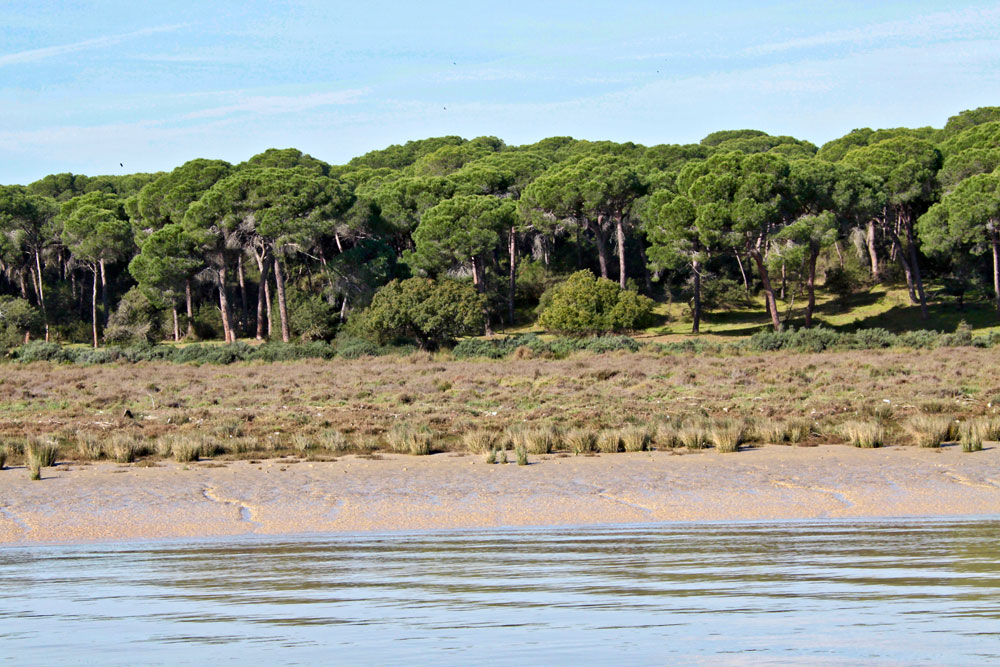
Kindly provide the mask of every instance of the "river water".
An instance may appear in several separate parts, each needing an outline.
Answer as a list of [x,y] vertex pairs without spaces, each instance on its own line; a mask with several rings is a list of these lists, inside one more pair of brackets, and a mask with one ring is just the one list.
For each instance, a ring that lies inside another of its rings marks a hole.
[[912,520],[646,525],[368,535],[320,536],[0,548],[0,657],[12,664],[225,664],[239,661],[270,664],[363,663],[532,664],[803,663],[960,664],[1000,662],[1000,518],[970,520]]

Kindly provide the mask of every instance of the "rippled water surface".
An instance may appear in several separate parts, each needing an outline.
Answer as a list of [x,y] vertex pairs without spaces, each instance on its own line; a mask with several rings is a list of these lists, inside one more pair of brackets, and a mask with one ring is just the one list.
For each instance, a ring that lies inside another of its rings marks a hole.
[[240,660],[274,663],[369,662],[530,664],[560,662],[637,664],[682,662],[983,663],[1000,661],[1000,520],[961,521],[795,522],[775,524],[703,524],[260,539],[109,545],[14,547],[0,548],[0,656],[18,664],[224,663]]

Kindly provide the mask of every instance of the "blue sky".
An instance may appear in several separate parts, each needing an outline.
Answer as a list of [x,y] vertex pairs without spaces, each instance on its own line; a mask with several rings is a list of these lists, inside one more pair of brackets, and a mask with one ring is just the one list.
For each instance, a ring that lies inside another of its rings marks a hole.
[[694,142],[713,130],[751,127],[821,143],[859,127],[940,126],[958,110],[1000,104],[1000,2],[853,1],[833,2],[463,2],[98,2],[0,1],[0,183],[27,183],[49,173],[68,171],[91,174],[167,170],[197,156],[239,161],[267,148],[294,146],[334,164],[385,145],[445,134],[498,136],[512,145],[556,135],[656,144]]

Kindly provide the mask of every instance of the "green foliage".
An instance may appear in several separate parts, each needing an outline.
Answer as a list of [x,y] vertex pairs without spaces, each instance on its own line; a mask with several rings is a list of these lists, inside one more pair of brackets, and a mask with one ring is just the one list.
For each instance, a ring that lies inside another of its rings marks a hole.
[[42,319],[40,311],[24,299],[14,297],[0,296],[0,349],[7,349],[23,344],[27,333],[37,334],[42,326]]
[[161,312],[138,287],[133,287],[121,299],[115,312],[111,314],[103,335],[105,342],[113,344],[124,344],[149,343],[162,337],[161,323]]
[[294,336],[303,341],[331,340],[335,334],[338,322],[338,309],[321,294],[312,294],[297,290],[290,290],[288,298],[290,327]]
[[572,275],[564,282],[552,288],[550,297],[539,316],[539,324],[548,330],[560,333],[579,335],[635,330],[650,325],[652,318],[653,301],[646,297],[624,289],[609,280],[594,277],[589,271],[580,271]]
[[394,280],[376,293],[369,308],[361,315],[362,325],[376,340],[385,343],[401,338],[414,338],[423,349],[433,349],[460,336],[480,333],[484,324],[485,300],[470,287],[456,281],[444,279],[435,281],[424,278],[411,278],[403,281]]

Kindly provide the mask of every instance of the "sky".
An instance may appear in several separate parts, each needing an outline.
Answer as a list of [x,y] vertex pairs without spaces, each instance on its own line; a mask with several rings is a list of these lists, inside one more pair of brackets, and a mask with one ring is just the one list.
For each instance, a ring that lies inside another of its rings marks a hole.
[[454,2],[315,1],[107,2],[0,0],[0,183],[28,183],[50,173],[111,174],[169,170],[196,156],[239,162],[270,147],[295,147],[334,164],[391,144],[441,135],[496,136],[515,146],[555,135],[654,144],[695,142],[714,130],[752,128],[822,143],[859,127],[940,126],[963,109],[1000,105],[1000,2],[856,1],[568,2],[556,1]]

